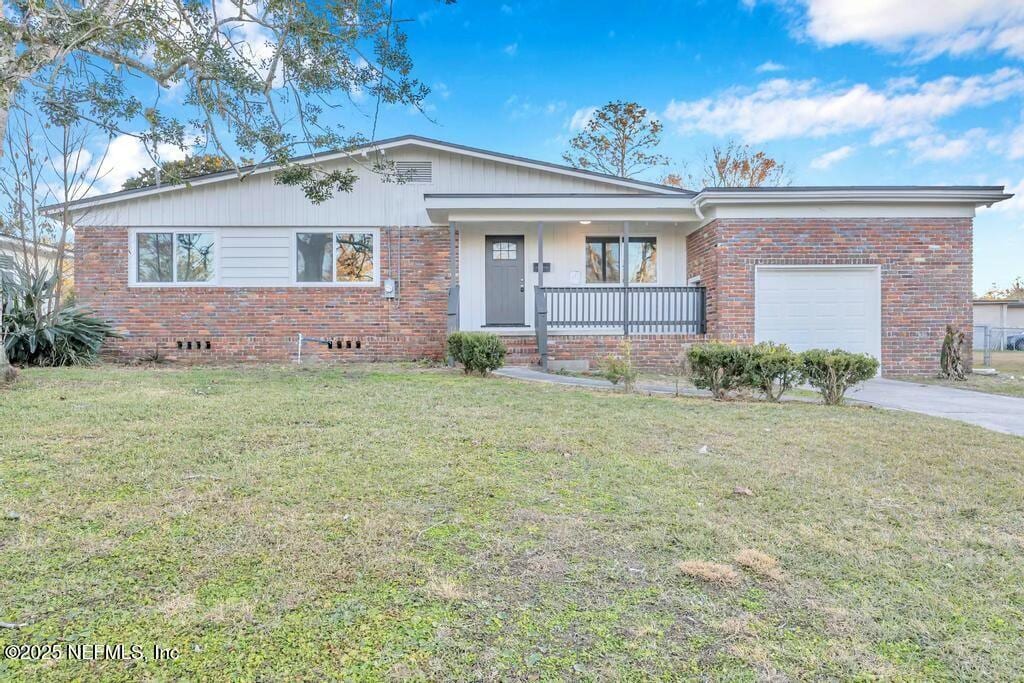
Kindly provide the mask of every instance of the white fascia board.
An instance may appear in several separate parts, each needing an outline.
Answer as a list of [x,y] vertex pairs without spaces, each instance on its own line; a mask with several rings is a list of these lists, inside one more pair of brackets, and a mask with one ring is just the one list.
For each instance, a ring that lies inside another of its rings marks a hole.
[[1001,187],[921,187],[863,188],[851,187],[847,188],[804,188],[796,189],[780,188],[771,190],[729,191],[703,190],[693,198],[695,206],[701,209],[706,206],[796,204],[961,204],[975,206],[986,206],[1013,197]]
[[434,223],[487,221],[588,220],[637,220],[685,222],[698,220],[689,197],[678,195],[562,196],[428,196],[424,199],[428,214]]
[[703,190],[693,199],[695,208],[705,223],[718,218],[909,218],[919,217],[942,218],[973,218],[977,206],[987,206],[1011,197],[1002,187],[849,187],[845,188],[779,188],[742,191]]

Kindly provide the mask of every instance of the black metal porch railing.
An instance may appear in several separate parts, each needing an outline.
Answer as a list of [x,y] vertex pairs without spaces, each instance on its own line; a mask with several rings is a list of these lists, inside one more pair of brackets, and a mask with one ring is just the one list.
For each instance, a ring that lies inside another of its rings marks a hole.
[[541,287],[538,300],[543,299],[547,328],[614,328],[625,334],[702,334],[706,332],[706,295],[704,287],[686,286],[635,286],[581,287]]

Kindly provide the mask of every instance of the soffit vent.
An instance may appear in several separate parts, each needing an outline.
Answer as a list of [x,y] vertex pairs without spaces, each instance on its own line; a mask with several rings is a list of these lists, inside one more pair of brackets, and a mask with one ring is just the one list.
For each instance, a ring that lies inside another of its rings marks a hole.
[[395,161],[395,167],[396,175],[399,182],[410,183],[432,183],[432,163],[429,161]]

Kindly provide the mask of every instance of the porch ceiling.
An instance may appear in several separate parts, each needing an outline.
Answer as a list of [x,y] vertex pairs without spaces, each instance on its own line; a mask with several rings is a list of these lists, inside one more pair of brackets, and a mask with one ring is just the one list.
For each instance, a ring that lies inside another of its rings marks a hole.
[[615,194],[425,194],[424,198],[428,214],[433,222],[442,224],[452,222],[569,222],[575,220],[610,221],[651,221],[673,223],[699,222],[690,197],[681,195]]

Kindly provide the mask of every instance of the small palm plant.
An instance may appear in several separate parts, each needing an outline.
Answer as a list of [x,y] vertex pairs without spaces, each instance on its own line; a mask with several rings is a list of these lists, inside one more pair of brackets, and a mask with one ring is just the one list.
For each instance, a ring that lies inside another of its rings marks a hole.
[[4,314],[0,326],[0,337],[3,347],[3,357],[0,361],[0,373],[5,362],[26,365],[60,366],[84,364],[95,361],[105,339],[119,336],[111,324],[94,316],[91,311],[80,306],[57,302],[55,297],[60,275],[43,272],[35,275],[22,272],[3,283]]

